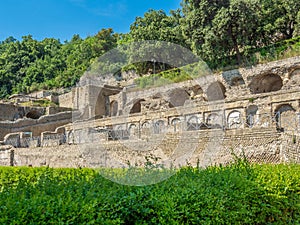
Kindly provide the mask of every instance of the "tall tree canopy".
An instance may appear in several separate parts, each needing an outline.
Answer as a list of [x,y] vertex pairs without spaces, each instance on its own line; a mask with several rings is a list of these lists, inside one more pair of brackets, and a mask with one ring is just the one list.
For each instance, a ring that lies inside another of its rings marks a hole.
[[181,25],[184,35],[194,52],[204,58],[205,60],[217,62],[222,58],[235,56],[238,64],[241,64],[241,51],[250,48],[261,47],[267,44],[273,43],[280,40],[290,38],[296,35],[295,30],[299,31],[299,7],[300,1],[296,0],[201,0],[183,0],[182,5],[183,17],[181,20]]
[[[254,49],[263,47],[300,35],[300,0],[182,0],[181,8],[173,11],[168,14],[161,10],[149,10],[141,17],[137,17],[130,27],[130,32],[123,34],[115,34],[112,29],[102,29],[96,35],[83,38],[75,34],[71,40],[63,43],[53,38],[47,38],[41,41],[34,40],[31,35],[25,36],[20,40],[10,37],[0,43],[0,98],[6,97],[12,93],[29,92],[40,89],[49,89],[57,87],[69,87],[74,85],[88,68],[100,56],[119,45],[144,40],[153,40],[164,41],[178,44],[192,50],[195,54],[199,56],[213,68],[227,65],[228,63],[237,64],[242,64],[246,54]],[[160,62],[158,52],[151,61],[134,63],[124,69],[133,69],[142,74],[170,69],[173,67]],[[134,47],[134,55],[143,56],[143,48],[140,52]],[[152,46],[144,46],[146,50]],[[129,47],[126,51],[132,51]]]
[[115,47],[117,43],[118,35],[114,33],[112,29],[103,29],[94,36],[90,36],[83,40],[79,35],[74,35],[70,42],[62,44],[59,40],[52,38],[47,38],[41,41],[34,40],[31,35],[25,36],[19,41],[10,37],[0,43],[0,97],[5,97],[13,93],[26,93],[40,89],[49,89],[57,87],[69,87],[75,85],[79,78],[88,68],[95,58],[100,56],[107,51]]

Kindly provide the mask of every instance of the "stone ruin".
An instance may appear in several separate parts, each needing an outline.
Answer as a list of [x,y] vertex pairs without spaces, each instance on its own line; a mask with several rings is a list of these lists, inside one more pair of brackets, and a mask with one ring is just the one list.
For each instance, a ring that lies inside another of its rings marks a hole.
[[[41,118],[42,109],[20,110],[32,118],[19,121],[0,121],[1,138],[3,138],[3,149],[0,154],[1,164],[6,165],[40,165],[71,167],[92,167],[96,166],[115,167],[125,167],[128,161],[133,165],[143,165],[148,155],[157,156],[161,164],[179,166],[187,163],[204,166],[216,164],[227,164],[233,160],[233,155],[244,155],[252,162],[300,162],[300,86],[300,56],[288,59],[255,66],[222,72],[179,83],[168,84],[164,86],[140,90],[134,85],[123,86],[108,84],[89,84],[74,88],[69,93],[58,96],[61,109],[73,109],[73,113],[69,111],[59,112]],[[6,115],[11,119],[14,112],[21,112],[17,109],[8,110]]]

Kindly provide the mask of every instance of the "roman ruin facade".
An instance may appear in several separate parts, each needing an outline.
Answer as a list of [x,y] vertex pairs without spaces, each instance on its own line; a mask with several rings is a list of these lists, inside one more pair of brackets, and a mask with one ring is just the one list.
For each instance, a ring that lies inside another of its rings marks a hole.
[[[5,131],[3,138],[2,164],[16,165],[83,166],[107,166],[124,167],[129,160],[132,164],[143,165],[146,155],[156,156],[161,163],[178,165],[182,165],[186,162],[203,166],[215,164],[226,164],[232,160],[232,153],[245,154],[248,159],[257,162],[281,162],[292,161],[299,162],[300,100],[300,56],[279,61],[202,76],[185,82],[169,84],[159,87],[140,89],[131,83],[124,86],[113,83],[103,84],[95,84],[91,82],[75,88],[69,93],[59,96],[60,107],[73,109],[72,113],[55,114],[59,124],[44,123],[49,125],[49,129],[33,130],[29,128],[36,124],[40,127],[38,119],[31,118],[27,125],[5,125],[7,127],[22,127],[19,133],[17,128]],[[34,146],[24,151],[24,146]],[[31,132],[31,137],[25,136]],[[24,145],[24,139],[28,144]]]

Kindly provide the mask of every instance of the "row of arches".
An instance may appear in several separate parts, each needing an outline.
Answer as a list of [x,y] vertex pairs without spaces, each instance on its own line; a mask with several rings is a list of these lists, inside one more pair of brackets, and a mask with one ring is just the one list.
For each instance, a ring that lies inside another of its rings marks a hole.
[[[226,89],[224,85],[219,81],[215,81],[209,85],[206,91],[206,95],[205,99],[203,90],[200,85],[195,85],[192,87],[186,89],[180,88],[176,88],[169,91],[167,100],[169,103],[169,108],[183,106],[186,100],[191,99],[197,98],[199,96],[208,101],[213,101],[222,100],[226,98]],[[282,77],[274,73],[264,73],[266,74],[261,74],[253,78],[249,85],[250,91],[253,94],[265,93],[277,91],[281,90],[284,84]],[[142,112],[142,102],[146,102],[145,98],[138,98],[131,102],[131,107],[129,113],[133,114]],[[119,106],[118,102],[114,100],[110,104],[109,116],[117,116],[119,112]],[[245,84],[241,77],[234,77],[230,85],[233,86]],[[300,73],[300,68],[295,68],[289,75],[290,80],[297,79],[294,77],[299,77]],[[161,93],[160,96],[156,96],[156,98],[162,98]],[[155,98],[155,96],[152,97]],[[253,110],[254,109],[248,109]]]
[[[140,124],[128,124],[128,136],[137,136],[142,133],[147,134],[151,133],[158,134],[168,132],[191,131],[195,130],[216,129],[233,129],[249,127],[249,128],[257,126],[263,127],[270,126],[274,122],[278,126],[282,125],[281,119],[288,113],[289,117],[291,114],[295,119],[295,109],[289,104],[283,104],[276,107],[273,116],[269,116],[267,117],[263,114],[258,114],[258,106],[254,105],[250,105],[246,110],[246,118],[243,118],[244,113],[240,110],[233,110],[227,113],[224,118],[224,113],[217,112],[213,112],[203,117],[203,114],[197,114],[191,115],[187,117],[176,117],[169,120],[162,119],[145,121]],[[290,119],[285,122],[285,127],[291,123]],[[124,130],[124,127],[120,126],[117,130]]]
[[[253,79],[249,85],[250,91],[253,94],[265,93],[277,91],[281,90],[283,86],[283,80],[279,75],[270,73],[272,74],[265,74],[257,76]],[[188,91],[182,90],[184,89],[179,90],[179,87],[170,94],[170,103],[171,107],[183,106],[185,101],[189,98],[177,98],[186,94],[182,94],[188,92],[189,96],[192,98],[195,96],[203,95],[203,91],[200,85],[196,85]],[[216,81],[209,85],[206,92],[206,96],[208,101],[213,101],[222,100],[226,98],[226,89],[224,85],[220,81]],[[146,100],[144,99],[138,99],[134,104],[130,112],[131,114],[141,112],[141,102]],[[245,84],[240,80],[238,79],[234,81],[236,85],[241,84]],[[300,72],[293,72],[297,75],[300,74]]]
[[[196,85],[187,90],[186,90],[182,88],[178,88],[171,90],[168,94],[168,100],[167,98],[169,108],[179,107],[184,105],[186,100],[192,99],[198,96],[203,96],[203,91],[200,85]],[[226,97],[225,95],[226,89],[224,85],[220,82],[214,82],[208,87],[207,92],[207,100],[210,101],[222,100]],[[139,99],[136,99],[132,102],[132,106],[130,110],[130,114],[140,113],[142,110],[142,103],[147,101],[143,98]],[[155,99],[155,96],[152,98]]]

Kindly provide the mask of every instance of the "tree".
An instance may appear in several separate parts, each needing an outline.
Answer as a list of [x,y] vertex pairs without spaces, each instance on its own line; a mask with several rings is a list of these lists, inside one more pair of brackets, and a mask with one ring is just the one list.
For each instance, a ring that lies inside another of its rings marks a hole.
[[300,7],[300,0],[260,0],[261,10],[262,15],[263,15],[262,19],[264,32],[266,33],[266,38],[270,38],[271,41],[274,42],[281,40],[292,38],[295,34],[295,30],[297,31],[299,25],[299,21],[297,18],[299,13]]

